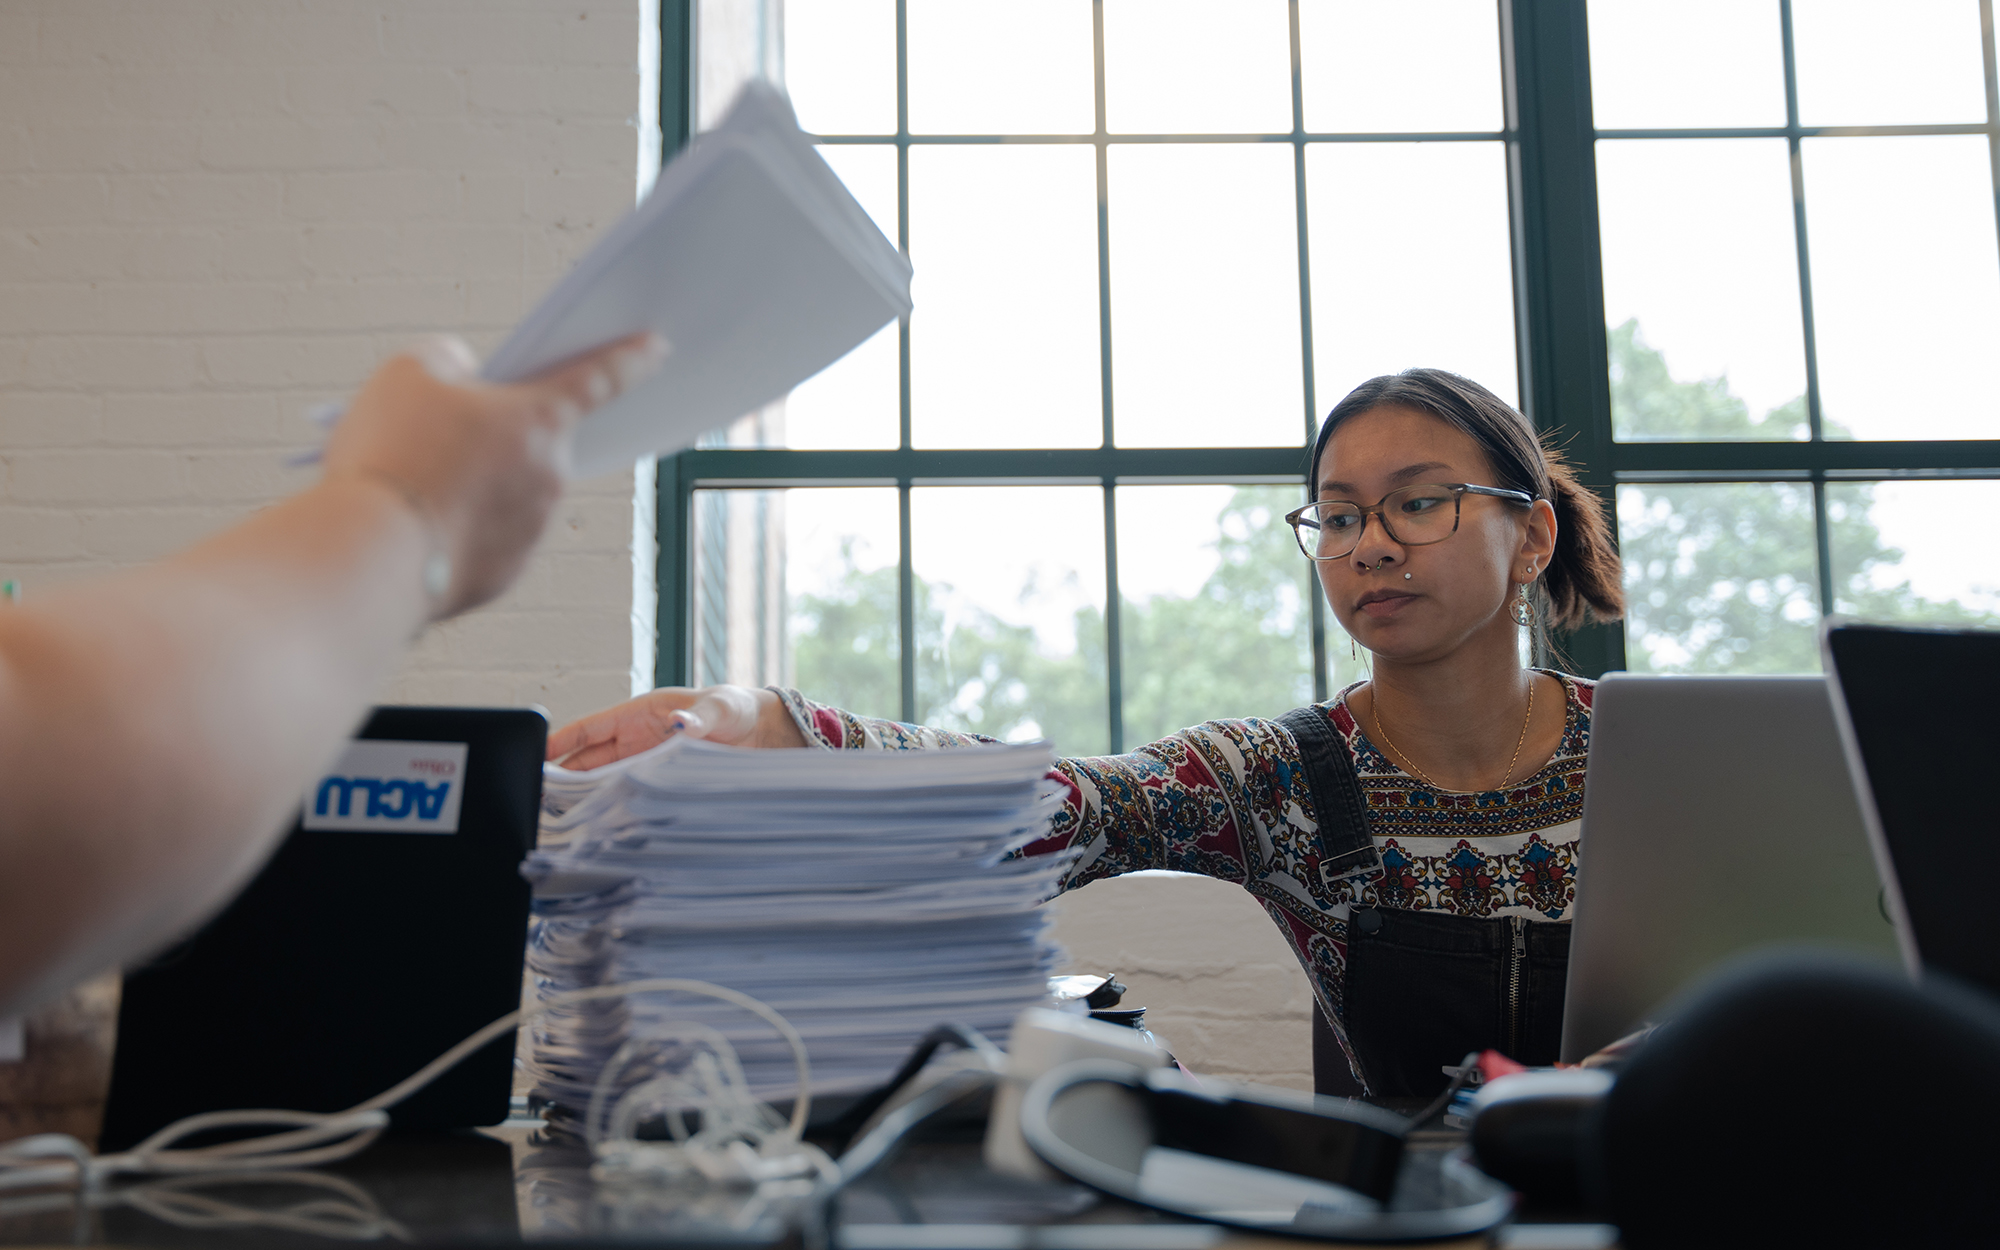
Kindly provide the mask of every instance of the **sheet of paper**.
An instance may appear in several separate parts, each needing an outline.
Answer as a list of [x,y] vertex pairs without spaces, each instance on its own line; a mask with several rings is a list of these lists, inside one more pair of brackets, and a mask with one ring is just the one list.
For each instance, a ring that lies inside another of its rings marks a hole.
[[754,82],[745,88],[718,128],[702,135],[665,167],[647,200],[601,240],[492,355],[482,372],[493,381],[517,381],[596,346],[649,328],[666,338],[672,352],[656,374],[586,418],[576,430],[573,458],[576,476],[592,476],[691,444],[698,435],[777,399],[910,309],[910,266],[858,205],[798,129],[788,103],[773,87]]

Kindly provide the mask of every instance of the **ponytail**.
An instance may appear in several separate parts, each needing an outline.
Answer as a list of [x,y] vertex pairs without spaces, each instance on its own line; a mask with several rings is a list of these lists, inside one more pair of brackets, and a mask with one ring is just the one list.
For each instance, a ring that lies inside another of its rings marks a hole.
[[1470,436],[1479,446],[1493,468],[1498,485],[1550,501],[1557,527],[1555,551],[1534,592],[1541,617],[1553,629],[1569,631],[1591,621],[1617,621],[1624,611],[1621,566],[1601,497],[1579,481],[1562,451],[1545,443],[1523,415],[1477,382],[1440,369],[1413,369],[1367,380],[1344,397],[1323,423],[1309,463],[1309,482],[1317,477],[1317,464],[1334,431],[1347,420],[1380,406],[1397,405],[1428,413]]
[[1613,541],[1601,496],[1578,481],[1564,454],[1538,437],[1536,444],[1541,453],[1549,485],[1547,495],[1555,512],[1557,524],[1555,551],[1539,586],[1547,621],[1554,628],[1570,632],[1591,620],[1614,621],[1623,615],[1622,564]]

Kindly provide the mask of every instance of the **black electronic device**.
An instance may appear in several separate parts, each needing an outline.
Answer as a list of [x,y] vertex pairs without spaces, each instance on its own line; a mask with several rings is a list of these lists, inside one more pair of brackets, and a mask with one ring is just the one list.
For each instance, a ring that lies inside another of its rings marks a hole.
[[1940,969],[2000,996],[2000,931],[1980,869],[2000,827],[1985,788],[2000,752],[2000,632],[1896,627],[1834,623],[1823,634],[1827,668],[1835,687],[1837,719],[1885,888],[1884,904],[1893,920],[1910,974]]
[[[264,868],[231,904],[196,934],[126,974],[101,1148],[123,1150],[167,1124],[193,1113],[250,1108],[337,1112],[378,1094],[519,1004],[530,892],[517,867],[535,842],[547,721],[531,710],[378,707],[335,765],[305,794],[300,819]],[[493,1123],[506,1117],[515,1037],[509,1032],[390,1111],[395,1128],[434,1129]]]
[[1172,1213],[1264,1233],[1323,1240],[1379,1243],[1480,1237],[1508,1219],[1514,1205],[1508,1188],[1473,1168],[1463,1149],[1445,1158],[1430,1194],[1403,1194],[1401,1180],[1409,1120],[1364,1103],[1310,1096],[1288,1090],[1195,1081],[1174,1069],[1141,1067],[1109,1060],[1085,1059],[1043,1072],[1021,1097],[1020,1130],[1031,1150],[1054,1169],[1114,1196]]

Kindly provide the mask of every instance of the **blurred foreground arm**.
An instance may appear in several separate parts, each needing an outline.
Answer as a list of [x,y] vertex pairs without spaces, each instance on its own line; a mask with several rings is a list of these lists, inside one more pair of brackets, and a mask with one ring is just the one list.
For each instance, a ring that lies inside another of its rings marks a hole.
[[328,442],[320,483],[173,557],[144,568],[59,589],[0,613],[0,975],[0,1013],[25,1007],[96,971],[150,952],[206,919],[261,865],[314,770],[329,761],[422,626],[495,597],[518,575],[561,492],[566,427],[658,362],[658,341],[634,339],[586,356],[527,384],[501,387],[473,382],[471,352],[455,340],[435,340],[385,365],[365,386]]

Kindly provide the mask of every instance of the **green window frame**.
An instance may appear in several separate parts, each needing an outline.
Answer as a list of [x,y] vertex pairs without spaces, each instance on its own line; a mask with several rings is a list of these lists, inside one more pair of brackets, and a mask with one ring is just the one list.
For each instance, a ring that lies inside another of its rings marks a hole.
[[[1110,350],[1109,229],[1105,188],[1108,143],[1136,141],[1105,132],[1102,0],[1093,0],[1096,130],[1088,136],[1034,136],[1037,142],[1076,142],[1096,147],[1104,445],[1088,449],[922,450],[910,445],[909,322],[901,326],[901,438],[894,450],[695,449],[661,459],[657,473],[658,591],[656,685],[689,681],[693,632],[693,503],[697,489],[894,484],[900,495],[901,705],[906,720],[917,711],[909,491],[918,485],[1095,484],[1103,488],[1107,579],[1106,611],[1111,749],[1127,749],[1123,728],[1114,486],[1121,482],[1297,482],[1321,412],[1314,385],[1304,162],[1307,143],[1498,139],[1505,144],[1512,237],[1519,383],[1523,412],[1565,447],[1582,480],[1612,504],[1619,482],[1809,481],[1820,505],[1827,481],[2000,476],[2000,440],[1825,441],[1821,436],[1799,145],[1801,138],[1832,134],[1984,134],[1989,142],[2000,218],[2000,96],[1996,94],[1993,0],[1981,0],[1988,119],[1983,124],[1836,128],[1799,126],[1793,67],[1790,0],[1780,0],[1788,112],[1783,128],[1597,131],[1592,120],[1586,0],[1497,0],[1505,127],[1499,132],[1392,134],[1308,133],[1302,125],[1298,0],[1290,0],[1292,129],[1275,134],[1143,136],[1139,142],[1290,144],[1293,148],[1299,242],[1304,407],[1299,445],[1267,448],[1121,448],[1114,444]],[[1790,145],[1805,326],[1810,440],[1802,442],[1620,442],[1613,436],[1593,146],[1598,138],[1784,137]],[[661,0],[661,130],[668,154],[687,141],[693,114],[693,1]],[[911,136],[907,124],[905,5],[897,0],[898,128],[892,138],[825,136],[823,142],[893,144],[897,151],[903,239],[907,247],[908,151],[913,144],[998,143],[996,136]],[[1556,640],[1575,671],[1588,677],[1625,666],[1625,632],[1617,624],[1590,626]],[[1315,698],[1327,698],[1325,604],[1311,595]],[[1825,508],[1816,507],[1821,608],[1830,612],[1833,594]]]

